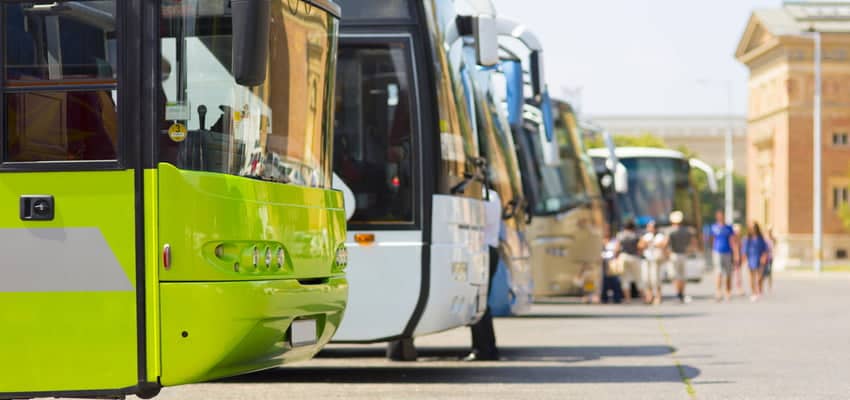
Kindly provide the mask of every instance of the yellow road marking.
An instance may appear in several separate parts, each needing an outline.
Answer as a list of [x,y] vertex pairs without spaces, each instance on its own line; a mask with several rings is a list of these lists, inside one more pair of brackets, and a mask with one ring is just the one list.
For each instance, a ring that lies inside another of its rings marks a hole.
[[684,367],[676,356],[677,350],[673,345],[672,340],[663,323],[663,318],[659,315],[655,316],[658,320],[660,330],[665,340],[665,342],[671,351],[671,357],[679,373],[680,377],[686,388],[686,391],[691,399],[696,399],[697,397],[696,391],[687,375]]

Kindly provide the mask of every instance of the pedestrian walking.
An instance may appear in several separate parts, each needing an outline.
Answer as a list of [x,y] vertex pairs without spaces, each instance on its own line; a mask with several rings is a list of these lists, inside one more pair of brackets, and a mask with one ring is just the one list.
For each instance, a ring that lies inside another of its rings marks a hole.
[[[735,295],[745,297],[745,292],[743,286],[743,250],[742,246],[737,254],[736,260],[733,261],[733,267],[732,276],[733,286],[735,290]],[[733,224],[732,226],[735,237],[740,238],[742,237],[742,228],[740,224]]]
[[746,263],[750,274],[751,296],[751,301],[757,301],[761,294],[760,285],[761,287],[761,276],[763,269],[767,262],[768,254],[768,246],[766,241],[762,234],[759,224],[756,222],[752,222],[747,235],[744,241],[744,254],[746,259]]
[[731,276],[734,262],[738,261],[739,251],[739,244],[733,230],[732,226],[725,223],[725,216],[724,212],[718,210],[715,214],[715,222],[711,227],[712,259],[716,273],[716,300],[729,300],[731,296]]
[[689,254],[696,250],[697,246],[697,241],[696,236],[690,227],[682,226],[684,215],[681,211],[674,211],[670,216],[670,221],[672,226],[668,234],[667,245],[670,255],[671,277],[674,283],[679,301],[684,303],[689,301],[685,294],[685,288],[687,280],[686,271],[686,265]]
[[631,286],[635,285],[639,291],[642,287],[641,276],[641,260],[639,247],[640,237],[637,232],[635,222],[630,220],[625,223],[622,231],[617,234],[616,241],[617,257],[623,271],[620,278],[624,295],[624,301],[629,304],[632,299],[632,293]]
[[617,244],[616,239],[612,238],[609,230],[606,230],[604,241],[603,256],[603,282],[600,299],[601,303],[608,303],[610,299],[613,303],[620,304],[623,300],[623,293],[622,284],[620,280],[620,276],[623,272],[622,264],[619,261],[617,253]]
[[[498,246],[502,235],[502,207],[500,198],[497,192],[489,189],[488,199],[485,203],[485,240],[489,248],[489,269],[488,292],[492,289],[493,279],[498,268],[499,258]],[[472,351],[464,360],[471,361],[494,361],[500,358],[496,342],[492,313],[488,304],[482,318],[475,324],[471,326]]]
[[667,241],[666,236],[657,230],[655,221],[652,221],[647,224],[645,233],[641,238],[639,246],[642,252],[644,258],[642,266],[642,274],[644,286],[644,297],[646,303],[658,305],[662,302],[661,285],[661,266],[664,261]]
[[768,258],[761,276],[760,283],[760,291],[762,295],[765,293],[764,288],[764,282],[767,281],[768,287],[768,292],[772,292],[773,283],[772,276],[772,270],[774,257],[775,245],[776,240],[773,231],[773,227],[768,227],[765,239],[767,243],[768,251]]

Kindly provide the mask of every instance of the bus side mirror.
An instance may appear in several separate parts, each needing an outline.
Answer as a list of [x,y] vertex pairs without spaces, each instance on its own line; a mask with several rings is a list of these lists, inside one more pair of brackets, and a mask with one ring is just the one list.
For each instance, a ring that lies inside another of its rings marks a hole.
[[473,31],[477,61],[478,65],[485,67],[491,67],[495,66],[500,62],[499,53],[499,45],[498,41],[496,21],[493,17],[483,15],[474,18],[474,24]]
[[232,25],[232,74],[239,85],[249,87],[259,86],[265,82],[268,61],[270,21],[270,0],[231,0]]
[[531,80],[532,88],[532,92],[534,96],[539,96],[544,93],[546,84],[543,63],[543,56],[542,51],[534,51],[529,55],[530,63]]
[[690,159],[689,163],[691,167],[700,171],[704,173],[706,176],[710,192],[713,193],[718,193],[717,175],[714,169],[708,164],[701,160],[697,159]]
[[619,164],[615,167],[614,176],[614,184],[616,193],[628,193],[628,174],[626,168],[622,164],[618,163]]
[[356,210],[356,200],[355,196],[353,192],[345,183],[341,178],[334,173],[332,179],[332,187],[337,190],[341,191],[343,195],[346,220],[350,220],[354,214]]

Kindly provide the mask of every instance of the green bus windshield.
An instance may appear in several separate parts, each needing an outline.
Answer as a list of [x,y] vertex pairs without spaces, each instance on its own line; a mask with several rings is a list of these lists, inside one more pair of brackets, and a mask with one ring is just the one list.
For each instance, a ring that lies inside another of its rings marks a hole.
[[330,111],[333,103],[328,100],[333,86],[334,73],[327,68],[335,45],[336,19],[317,7],[299,7],[293,12],[284,0],[271,1],[271,19],[267,75],[264,83],[254,87],[239,86],[233,75],[233,40],[231,28],[230,2],[226,0],[192,1],[165,0],[162,7],[161,24],[161,105],[160,160],[184,169],[214,172],[314,187],[328,187],[330,183]]

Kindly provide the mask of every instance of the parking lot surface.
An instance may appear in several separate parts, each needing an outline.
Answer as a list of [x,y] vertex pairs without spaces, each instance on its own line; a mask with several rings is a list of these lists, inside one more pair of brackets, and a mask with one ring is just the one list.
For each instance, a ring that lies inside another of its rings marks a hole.
[[[774,292],[755,304],[740,296],[727,303],[715,303],[710,282],[691,286],[692,304],[680,304],[671,298],[661,306],[627,305],[583,305],[570,298],[542,299],[527,316],[496,319],[496,328],[503,359],[498,362],[466,362],[458,360],[468,352],[469,332],[464,328],[417,340],[420,360],[406,364],[383,359],[383,345],[333,345],[313,361],[217,382],[162,389],[161,399],[455,399],[784,399],[847,398],[850,391],[850,312],[846,312],[850,299],[850,275],[826,274],[819,277],[807,274],[785,274],[778,278]],[[669,284],[664,290],[672,294]]]

